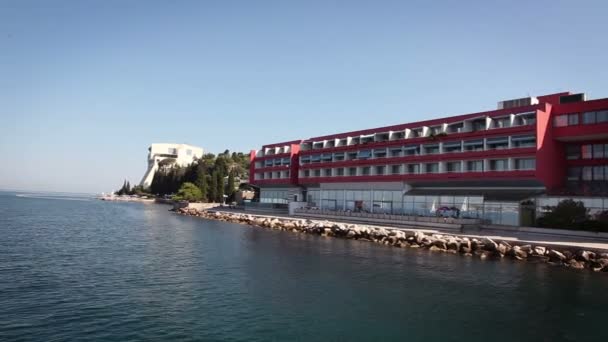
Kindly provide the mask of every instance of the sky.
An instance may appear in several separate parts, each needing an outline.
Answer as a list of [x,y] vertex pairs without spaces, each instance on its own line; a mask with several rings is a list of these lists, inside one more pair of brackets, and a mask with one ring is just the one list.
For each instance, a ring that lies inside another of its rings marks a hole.
[[493,109],[498,101],[562,91],[586,92],[589,99],[608,97],[608,1],[355,1],[148,1],[60,1],[0,0],[0,151],[4,161],[0,167],[0,189],[97,193],[118,188],[125,179],[138,184],[146,169],[147,147],[157,141],[195,144],[212,153],[258,149],[264,144]]

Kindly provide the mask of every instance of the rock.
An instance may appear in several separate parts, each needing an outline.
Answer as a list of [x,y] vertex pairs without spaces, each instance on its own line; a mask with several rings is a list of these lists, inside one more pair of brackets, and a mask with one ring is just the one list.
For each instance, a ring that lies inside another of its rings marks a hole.
[[518,260],[522,260],[527,258],[528,257],[528,253],[525,251],[524,251],[522,247],[518,246],[514,246],[511,251],[512,251],[513,256]]
[[528,254],[532,254],[533,250],[532,251],[532,246],[530,245],[522,245],[524,246],[519,246],[519,249],[520,247],[522,251],[527,253]]
[[459,242],[454,238],[452,238],[448,240],[447,245],[447,249],[453,251],[459,251],[460,247],[460,242]]
[[547,254],[547,255],[550,259],[551,260],[555,261],[560,260],[558,261],[563,261],[567,259],[565,255],[562,253],[558,251],[551,249]]
[[440,248],[440,247],[433,245],[428,249],[431,251],[443,251],[445,250]]
[[447,247],[446,241],[445,241],[441,239],[438,239],[432,242],[432,246],[438,247],[439,248],[446,251]]
[[346,233],[346,237],[352,239],[356,237],[357,235],[356,231],[354,230],[349,230],[347,234]]
[[593,259],[596,259],[596,253],[584,250],[580,250],[576,255],[576,260],[581,261],[587,262]]
[[541,256],[545,254],[546,252],[546,248],[542,246],[535,246],[534,249],[534,253],[537,255]]
[[590,260],[589,264],[591,269],[596,272],[603,271],[608,271],[608,258],[599,258],[595,260]]
[[549,261],[549,257],[541,255],[535,254],[531,254],[533,255],[528,255],[528,256],[527,260],[531,262],[541,263],[545,263]]
[[496,251],[498,247],[498,244],[491,239],[489,238],[485,238],[483,242],[484,245],[484,249],[488,251]]
[[574,259],[571,259],[565,264],[569,267],[577,269],[582,269],[585,267],[585,263],[581,261],[578,261]]
[[501,242],[497,245],[496,250],[501,256],[503,256],[508,253],[511,249],[511,247],[509,244],[502,242]]

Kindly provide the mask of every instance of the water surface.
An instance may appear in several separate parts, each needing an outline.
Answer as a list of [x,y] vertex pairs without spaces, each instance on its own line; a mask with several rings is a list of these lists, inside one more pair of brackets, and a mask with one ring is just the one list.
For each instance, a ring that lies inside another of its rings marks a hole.
[[608,311],[608,279],[606,275],[507,260],[484,261],[457,255],[433,253],[425,250],[392,248],[363,242],[274,231],[171,214],[164,205],[103,202],[80,196],[0,193],[0,341],[164,341],[168,340],[275,341],[299,340],[314,341],[400,340],[419,341],[608,341],[608,331],[604,325]]

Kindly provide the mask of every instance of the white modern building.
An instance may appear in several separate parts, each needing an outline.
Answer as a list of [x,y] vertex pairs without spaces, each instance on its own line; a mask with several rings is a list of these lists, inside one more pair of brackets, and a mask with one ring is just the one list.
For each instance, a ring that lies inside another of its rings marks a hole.
[[148,187],[151,185],[155,173],[161,165],[166,165],[173,164],[181,166],[186,166],[192,163],[196,159],[201,158],[203,154],[203,149],[199,147],[185,144],[163,143],[153,143],[148,149],[148,168],[140,183],[141,186]]

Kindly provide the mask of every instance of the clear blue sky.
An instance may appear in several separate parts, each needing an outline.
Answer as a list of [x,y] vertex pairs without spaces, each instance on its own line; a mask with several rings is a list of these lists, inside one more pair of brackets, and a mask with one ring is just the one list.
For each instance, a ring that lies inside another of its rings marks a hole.
[[0,188],[98,192],[114,189],[126,178],[136,184],[145,171],[147,147],[151,142],[183,142],[198,145],[215,154],[226,149],[246,152],[263,144],[495,108],[498,100],[569,90],[584,91],[592,98],[608,97],[608,50],[607,1],[148,1],[55,1],[0,0],[0,151],[4,161],[0,170]]

